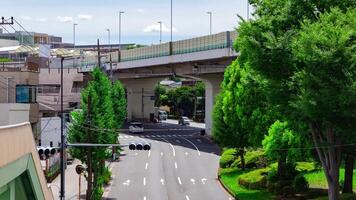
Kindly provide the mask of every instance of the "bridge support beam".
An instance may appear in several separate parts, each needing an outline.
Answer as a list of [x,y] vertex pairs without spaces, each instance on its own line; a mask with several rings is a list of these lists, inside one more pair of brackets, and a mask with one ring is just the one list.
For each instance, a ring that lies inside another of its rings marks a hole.
[[203,81],[205,85],[205,127],[206,133],[210,136],[212,136],[213,122],[213,109],[216,95],[220,92],[220,86],[224,78],[222,73],[219,73],[215,74],[204,74],[196,76],[189,76]]
[[154,113],[154,91],[155,85],[163,78],[141,78],[139,79],[126,79],[120,80],[126,88],[127,92],[127,117],[129,121],[135,119],[140,120],[149,121],[151,113]]

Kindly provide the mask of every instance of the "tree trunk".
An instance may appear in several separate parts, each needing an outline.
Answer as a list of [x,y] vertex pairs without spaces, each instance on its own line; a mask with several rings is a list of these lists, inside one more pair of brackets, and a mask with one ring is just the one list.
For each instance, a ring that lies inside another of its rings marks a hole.
[[92,195],[92,179],[93,181],[92,165],[91,149],[89,146],[87,152],[87,157],[88,161],[87,166],[88,175],[87,182],[87,187],[86,200],[90,200]]
[[240,157],[241,161],[241,168],[244,172],[245,168],[245,165],[244,152],[245,154],[244,150],[240,149],[242,150],[239,150]]
[[353,181],[353,175],[354,161],[354,156],[350,154],[347,154],[345,158],[345,173],[344,180],[343,193],[353,193],[352,187]]
[[341,159],[341,148],[339,145],[341,144],[339,136],[338,138],[334,131],[331,127],[327,127],[324,133],[321,129],[321,124],[317,122],[313,122],[309,125],[311,125],[313,140],[315,146],[325,174],[328,184],[328,196],[329,200],[340,200],[339,187],[339,174]]

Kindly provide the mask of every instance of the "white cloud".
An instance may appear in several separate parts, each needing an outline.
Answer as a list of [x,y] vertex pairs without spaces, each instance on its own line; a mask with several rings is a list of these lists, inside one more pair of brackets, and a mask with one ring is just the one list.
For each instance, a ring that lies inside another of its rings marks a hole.
[[[158,23],[153,24],[149,25],[144,28],[143,32],[159,32],[160,30],[160,24]],[[162,32],[170,32],[170,28],[169,28],[164,24],[162,22]],[[177,30],[174,26],[172,29],[173,32],[177,32]]]
[[41,17],[40,18],[36,18],[36,21],[41,22],[46,22],[47,20],[47,18]]
[[66,23],[67,22],[72,22],[73,20],[73,18],[69,16],[57,16],[57,19],[58,21]]
[[21,16],[21,19],[26,20],[32,20],[32,17],[26,16]]
[[94,17],[93,16],[85,14],[79,14],[78,17],[79,19],[84,20],[90,20]]

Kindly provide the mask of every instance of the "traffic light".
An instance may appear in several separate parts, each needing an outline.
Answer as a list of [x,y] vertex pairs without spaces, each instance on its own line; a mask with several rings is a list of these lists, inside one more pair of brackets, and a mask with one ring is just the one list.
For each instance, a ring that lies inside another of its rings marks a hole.
[[40,158],[44,158],[42,157],[45,156],[47,158],[52,155],[53,155],[57,152],[56,148],[50,147],[37,147],[38,155],[39,153]]
[[151,145],[148,143],[143,143],[145,144],[141,143],[130,143],[129,145],[129,149],[132,150],[145,150],[147,151],[151,149]]

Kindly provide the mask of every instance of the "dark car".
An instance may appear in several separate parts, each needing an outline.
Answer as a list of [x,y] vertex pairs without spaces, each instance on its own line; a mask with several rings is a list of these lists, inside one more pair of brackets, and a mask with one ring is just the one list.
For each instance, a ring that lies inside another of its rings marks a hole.
[[187,117],[181,116],[183,117],[180,117],[178,121],[178,125],[190,125],[190,121],[188,117]]

